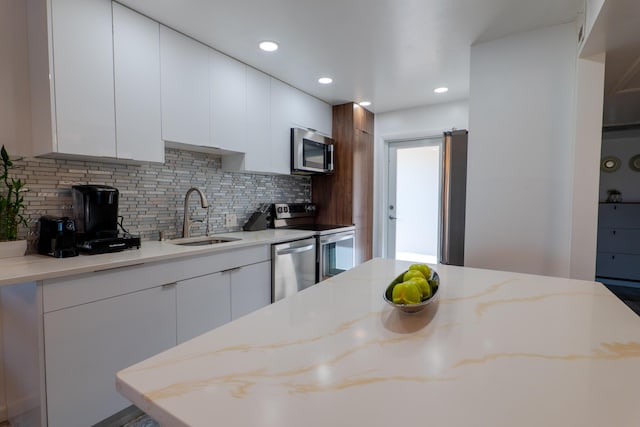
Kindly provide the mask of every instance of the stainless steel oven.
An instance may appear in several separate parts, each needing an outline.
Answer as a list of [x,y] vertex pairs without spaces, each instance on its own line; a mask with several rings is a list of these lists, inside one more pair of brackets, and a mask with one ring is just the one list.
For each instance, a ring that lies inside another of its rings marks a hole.
[[294,203],[290,204],[273,204],[273,227],[278,228],[296,229],[314,232],[317,245],[315,279],[317,283],[354,267],[355,261],[355,226],[348,225],[316,224],[315,219],[318,207],[311,203]]
[[355,230],[332,233],[318,236],[318,275],[317,280],[321,281],[353,268],[355,261]]
[[297,128],[291,128],[291,170],[293,174],[300,174],[304,175],[315,174],[328,174],[333,173],[334,167],[334,147],[332,139],[309,130]]

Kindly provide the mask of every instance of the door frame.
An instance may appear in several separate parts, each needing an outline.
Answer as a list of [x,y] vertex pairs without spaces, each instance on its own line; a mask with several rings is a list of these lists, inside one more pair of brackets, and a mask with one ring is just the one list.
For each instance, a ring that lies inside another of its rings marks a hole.
[[[390,258],[388,241],[389,231],[388,218],[389,197],[390,167],[391,157],[390,153],[392,145],[406,144],[406,148],[422,146],[415,142],[426,140],[439,140],[440,151],[439,155],[440,159],[440,163],[442,163],[444,134],[445,130],[440,133],[430,133],[424,136],[414,135],[402,138],[396,137],[391,137],[383,139],[384,144],[383,155],[383,165],[382,200],[382,204],[377,207],[382,228],[379,244],[382,257],[386,258]],[[438,196],[439,212],[441,209],[442,185],[442,173],[440,179],[440,188]],[[439,220],[438,230],[439,237],[441,233],[441,225]],[[424,144],[428,146],[434,144]]]

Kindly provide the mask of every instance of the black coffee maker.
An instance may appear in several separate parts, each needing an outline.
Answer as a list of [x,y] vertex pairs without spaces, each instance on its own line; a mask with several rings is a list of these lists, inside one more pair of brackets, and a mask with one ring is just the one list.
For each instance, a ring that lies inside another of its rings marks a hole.
[[75,224],[73,219],[65,217],[42,216],[39,220],[39,234],[37,248],[38,253],[59,258],[65,258],[79,255],[76,246]]
[[102,185],[79,185],[72,187],[73,207],[77,233],[77,246],[82,252],[94,254],[99,253],[113,252],[140,246],[140,237],[127,234],[118,234],[118,207],[119,191],[114,187]]

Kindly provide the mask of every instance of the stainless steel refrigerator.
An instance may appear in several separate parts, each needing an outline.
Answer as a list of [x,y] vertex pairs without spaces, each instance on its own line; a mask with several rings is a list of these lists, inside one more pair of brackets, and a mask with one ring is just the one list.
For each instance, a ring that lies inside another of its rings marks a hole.
[[456,130],[444,133],[442,164],[442,202],[440,240],[440,263],[444,264],[464,266],[464,249],[466,202],[467,156],[468,130]]

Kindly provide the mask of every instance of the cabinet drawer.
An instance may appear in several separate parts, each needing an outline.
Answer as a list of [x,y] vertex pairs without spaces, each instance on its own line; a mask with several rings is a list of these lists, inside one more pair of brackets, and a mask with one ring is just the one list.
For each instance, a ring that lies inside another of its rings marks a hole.
[[150,263],[134,266],[116,268],[64,278],[43,281],[43,302],[44,312],[50,312],[64,308],[121,295],[212,273],[249,264],[270,260],[270,245],[260,245],[244,248],[232,249],[209,254],[168,261]]
[[599,204],[599,216],[598,225],[599,227],[608,228],[616,227],[621,228],[640,228],[640,204]]
[[43,281],[43,309],[45,313],[90,302],[151,288],[160,285],[175,282],[175,270],[179,262],[155,263],[111,269],[64,278]]
[[598,228],[598,250],[602,252],[608,252],[626,254],[633,254],[640,255],[640,229],[629,229],[607,228]]
[[620,254],[602,252],[597,254],[596,265],[596,275],[605,277],[616,278],[631,280],[640,280],[640,255]]

